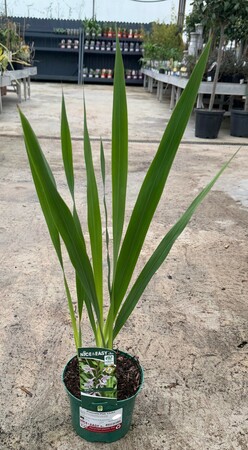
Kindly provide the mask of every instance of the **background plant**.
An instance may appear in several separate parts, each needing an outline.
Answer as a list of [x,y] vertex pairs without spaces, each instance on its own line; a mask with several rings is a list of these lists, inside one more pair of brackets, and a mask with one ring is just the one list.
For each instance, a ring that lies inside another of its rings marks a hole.
[[97,21],[96,19],[92,18],[89,19],[85,18],[83,22],[83,27],[85,31],[86,35],[87,33],[91,36],[93,35],[97,36],[99,34],[101,34],[102,29],[100,25]]
[[227,29],[240,20],[246,20],[247,24],[248,12],[248,4],[247,0],[197,0],[193,3],[197,5],[197,9],[202,17],[202,23],[210,29],[214,35],[218,32],[220,33],[216,68],[213,83],[213,87],[210,99],[209,110],[213,109],[215,97],[216,87],[218,81],[223,52],[224,43],[227,36]]
[[[204,21],[204,15],[198,0],[193,0],[195,1],[190,4],[192,5],[192,9],[191,13],[187,15],[185,19],[185,23],[184,32],[185,32],[187,36],[187,40],[190,41],[190,34],[191,32],[195,32],[195,25],[199,23],[203,23]],[[203,31],[203,39],[206,41],[208,39],[209,29],[209,24],[206,24]]]
[[24,65],[29,66],[31,61],[31,50],[29,45],[26,45],[22,37],[21,38],[20,26],[14,22],[7,19],[2,19],[0,22],[0,67],[2,72],[7,69],[8,64],[13,69],[12,63],[16,62]]
[[152,31],[144,34],[144,55],[146,59],[155,60],[168,60],[172,58],[177,60],[181,60],[183,55],[184,45],[181,34],[176,24],[169,24],[154,22],[152,25]]
[[[210,44],[207,45],[173,112],[156,153],[142,184],[127,227],[124,234],[125,210],[128,169],[128,121],[123,62],[117,38],[114,86],[112,127],[112,156],[111,161],[112,183],[112,215],[108,214],[105,186],[106,177],[104,151],[102,142],[100,148],[100,155],[103,189],[104,221],[100,213],[100,204],[85,111],[84,116],[84,153],[87,182],[87,217],[90,246],[90,250],[87,248],[77,209],[74,188],[74,175],[72,146],[64,99],[62,99],[61,124],[61,143],[64,168],[73,206],[71,211],[58,191],[54,177],[33,130],[24,114],[20,111],[20,116],[24,134],[24,139],[31,171],[39,200],[62,271],[73,328],[76,347],[82,347],[81,325],[85,307],[92,328],[97,346],[112,348],[114,340],[128,319],[152,277],[164,261],[176,240],[186,226],[195,210],[207,194],[225,168],[227,163],[206,187],[202,190],[182,216],[163,238],[134,281],[132,277],[150,225],[160,199],[187,123],[193,108],[208,56]],[[71,295],[65,272],[61,248],[61,240],[63,241],[75,272],[77,299],[77,319],[74,310]],[[108,309],[104,317],[103,282],[103,246],[102,237],[104,227],[106,236],[108,275]],[[110,256],[110,242],[108,230],[109,218],[111,222],[113,234],[112,251]]]

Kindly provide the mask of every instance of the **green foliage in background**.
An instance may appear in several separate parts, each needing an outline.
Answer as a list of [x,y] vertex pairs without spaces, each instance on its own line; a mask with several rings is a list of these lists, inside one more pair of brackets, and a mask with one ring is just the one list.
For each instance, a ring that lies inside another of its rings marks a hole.
[[152,25],[152,29],[150,33],[146,33],[144,37],[144,56],[146,59],[157,60],[169,60],[172,58],[176,60],[181,60],[183,55],[184,45],[181,34],[176,24],[169,24],[154,22]]

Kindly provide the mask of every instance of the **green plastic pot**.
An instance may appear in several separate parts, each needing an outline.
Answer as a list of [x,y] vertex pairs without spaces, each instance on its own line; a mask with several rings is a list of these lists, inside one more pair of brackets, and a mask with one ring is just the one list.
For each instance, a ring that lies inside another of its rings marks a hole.
[[[99,399],[96,397],[85,397],[83,402],[68,391],[67,387],[65,386],[64,379],[67,366],[71,360],[66,365],[63,371],[62,378],[65,389],[69,397],[71,410],[71,416],[73,428],[80,437],[90,442],[113,442],[118,440],[125,436],[129,430],[131,425],[135,401],[138,394],[142,388],[144,376],[143,370],[141,366],[140,367],[141,382],[138,391],[130,398],[124,400],[108,399]],[[132,356],[124,352],[119,352],[132,360]],[[91,426],[88,425],[92,422]]]

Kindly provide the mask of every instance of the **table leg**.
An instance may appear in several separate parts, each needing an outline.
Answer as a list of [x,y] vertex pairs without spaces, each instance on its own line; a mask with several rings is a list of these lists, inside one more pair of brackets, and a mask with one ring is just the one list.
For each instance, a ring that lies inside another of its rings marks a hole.
[[158,100],[160,87],[160,82],[158,81],[157,85],[157,89],[156,96]]
[[152,93],[153,91],[153,78],[151,77],[149,77],[148,82],[148,92]]
[[182,88],[178,87],[176,91],[176,104],[180,98],[181,94]]
[[234,98],[235,97],[231,96],[230,95],[229,106],[228,110],[231,111],[233,107]]
[[143,87],[146,88],[148,84],[147,79],[148,78],[146,74],[145,73],[143,83]]
[[163,94],[163,82],[160,82],[160,88],[159,97],[159,101],[162,102]]
[[223,109],[224,101],[224,95],[221,95],[220,98],[219,109],[222,110]]
[[203,94],[198,94],[197,101],[197,106],[195,107],[200,108],[204,108],[203,101]]
[[20,102],[20,104],[22,100],[21,93],[21,80],[17,80],[16,85],[16,91],[18,98],[18,102]]
[[24,92],[24,98],[26,102],[27,99],[27,79],[25,78],[23,78],[23,82]]
[[27,86],[28,96],[30,99],[31,95],[31,81],[30,83],[31,80],[29,75],[27,78]]
[[0,115],[2,112],[2,100],[1,87],[0,90]]
[[161,101],[162,95],[163,83],[160,81],[158,81],[157,84],[157,93],[156,95],[158,100]]
[[176,88],[173,84],[172,86],[171,93],[170,108],[171,109],[173,109],[175,105]]

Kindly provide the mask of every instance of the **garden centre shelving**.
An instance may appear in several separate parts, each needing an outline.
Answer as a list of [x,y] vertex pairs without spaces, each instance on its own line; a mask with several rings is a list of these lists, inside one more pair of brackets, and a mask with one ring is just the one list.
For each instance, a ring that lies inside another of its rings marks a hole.
[[[95,83],[107,83],[111,84],[113,82],[114,70],[114,61],[116,41],[115,37],[110,37],[98,36],[93,38],[89,36],[84,36],[83,42],[82,63],[83,63],[82,76],[84,82]],[[140,59],[142,55],[141,47],[142,43],[142,39],[138,38],[129,38],[131,37],[124,38],[120,37],[119,40],[123,58],[125,72],[126,84],[141,85],[143,84],[143,76],[140,70]],[[106,72],[106,77],[103,76],[103,72],[104,68]],[[112,73],[112,76],[107,74]],[[90,71],[92,72],[90,77]]]
[[[83,83],[90,83],[109,84],[113,83],[115,52],[115,37],[103,36],[87,37],[82,28],[82,21],[76,20],[43,19],[29,18],[25,19],[16,17],[12,19],[17,23],[21,25],[26,43],[34,43],[35,52],[34,61],[38,73],[35,79],[46,81],[65,81]],[[123,58],[125,71],[126,83],[136,85],[142,85],[143,81],[143,75],[140,70],[141,68],[140,60],[142,56],[141,45],[143,40],[138,36],[132,37],[127,35],[127,37],[120,37],[120,45],[123,46]],[[144,26],[136,24],[118,24],[128,30],[133,29],[133,30],[142,28]],[[85,48],[85,44],[87,40],[94,42],[94,48]],[[105,51],[101,48],[97,50],[96,42],[105,43]],[[102,72],[104,68],[108,71],[103,78]],[[74,46],[74,40],[78,40],[78,46]],[[107,24],[99,23],[100,28]],[[107,44],[111,45],[107,50]],[[72,41],[68,46],[68,41]],[[98,68],[98,72],[94,73]]]
[[46,31],[39,32],[33,31],[25,31],[25,39],[27,43],[34,42],[35,50],[35,65],[37,66],[38,74],[35,78],[39,80],[70,81],[79,82],[81,77],[80,71],[82,54],[82,33],[80,29],[76,29],[72,30],[69,30],[69,33],[65,34]]

